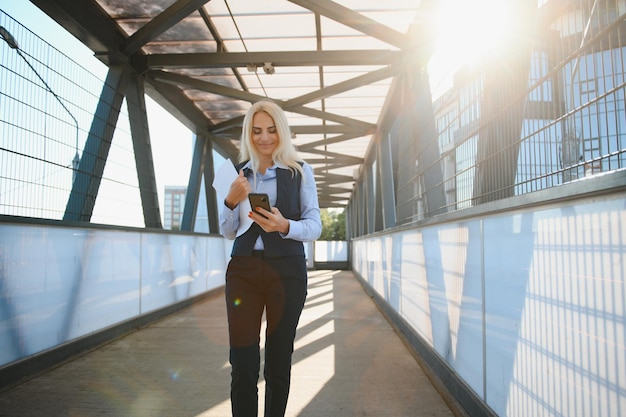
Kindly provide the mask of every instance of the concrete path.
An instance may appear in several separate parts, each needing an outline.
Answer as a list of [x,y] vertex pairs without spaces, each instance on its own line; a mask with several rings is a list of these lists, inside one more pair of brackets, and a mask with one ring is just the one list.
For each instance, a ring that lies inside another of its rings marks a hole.
[[[132,417],[230,417],[229,387],[230,377],[225,310],[223,294],[205,300],[149,326],[0,394],[0,416],[29,417],[72,417],[109,416]],[[287,410],[287,417],[344,417],[365,416],[388,417],[453,417],[452,411],[427,378],[413,356],[368,296],[350,271],[311,271],[309,275],[309,295],[300,323],[295,349],[290,401]],[[261,375],[259,396],[262,410],[263,384]]]

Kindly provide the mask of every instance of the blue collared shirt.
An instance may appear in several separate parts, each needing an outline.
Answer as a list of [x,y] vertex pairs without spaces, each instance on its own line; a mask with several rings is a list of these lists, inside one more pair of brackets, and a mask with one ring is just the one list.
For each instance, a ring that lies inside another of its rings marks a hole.
[[[316,186],[312,168],[309,164],[303,163],[303,169],[304,173],[301,184],[300,195],[301,220],[289,220],[289,233],[280,235],[286,239],[291,239],[303,242],[316,240],[321,235],[322,227]],[[288,169],[283,164],[275,164],[267,169],[264,175],[257,173],[254,179],[251,169],[248,173],[247,178],[251,186],[252,192],[261,193],[267,193],[272,206],[275,206],[277,197],[276,168]],[[223,235],[230,240],[235,239],[239,223],[239,205],[232,210],[222,204],[223,208],[220,213],[220,227]],[[254,250],[263,250],[263,242],[260,236],[254,246]],[[250,168],[249,163],[242,168]]]

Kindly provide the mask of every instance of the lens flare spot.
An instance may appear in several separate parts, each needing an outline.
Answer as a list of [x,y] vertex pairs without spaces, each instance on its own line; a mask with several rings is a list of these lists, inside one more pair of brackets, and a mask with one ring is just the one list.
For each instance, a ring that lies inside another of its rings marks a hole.
[[240,305],[241,305],[241,300],[240,298],[236,298],[233,303],[234,306],[236,307]]

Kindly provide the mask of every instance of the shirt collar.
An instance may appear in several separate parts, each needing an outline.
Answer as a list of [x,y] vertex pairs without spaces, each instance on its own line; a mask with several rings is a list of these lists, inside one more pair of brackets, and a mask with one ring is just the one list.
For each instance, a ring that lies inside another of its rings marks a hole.
[[[275,162],[273,166],[272,166],[267,169],[274,170],[278,168],[284,169],[288,169],[288,166],[280,162]],[[246,169],[251,169],[251,163],[249,160],[242,168],[248,170]]]

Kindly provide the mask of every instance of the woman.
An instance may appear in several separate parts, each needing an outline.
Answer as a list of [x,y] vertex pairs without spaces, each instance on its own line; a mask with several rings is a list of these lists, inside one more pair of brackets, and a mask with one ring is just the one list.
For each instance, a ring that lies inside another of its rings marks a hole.
[[[296,329],[304,304],[307,292],[307,272],[303,242],[317,239],[322,232],[316,185],[311,166],[300,160],[293,144],[286,116],[279,106],[269,100],[254,103],[244,118],[239,163],[236,167],[240,175],[233,182],[225,199],[220,221],[222,232],[228,239],[235,239],[226,274],[226,295],[230,348],[230,362],[232,366],[231,395],[233,417],[255,417],[258,413],[258,394],[257,385],[260,368],[260,332],[262,316],[265,308],[267,325],[266,331],[264,376],[266,385],[265,402],[265,417],[284,417],[289,392],[292,355]],[[253,223],[247,230],[239,223],[240,204],[251,192],[268,194],[272,211],[254,207],[248,214]]]

